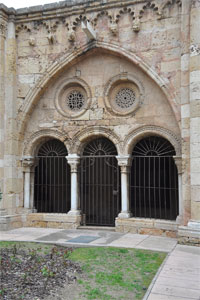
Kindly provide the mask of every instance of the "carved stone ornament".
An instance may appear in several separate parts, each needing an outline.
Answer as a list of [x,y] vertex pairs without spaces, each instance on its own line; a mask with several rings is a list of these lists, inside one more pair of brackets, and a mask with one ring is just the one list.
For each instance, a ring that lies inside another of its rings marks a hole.
[[4,22],[0,20],[0,35],[1,35],[5,37],[6,36],[7,24]]
[[78,166],[80,162],[80,157],[75,154],[68,154],[70,155],[66,156],[67,161],[71,168],[71,173],[77,173],[78,171]]
[[116,23],[111,23],[110,28],[111,33],[115,36],[116,36],[118,32],[118,28]]
[[127,173],[131,170],[130,169],[132,162],[132,157],[129,155],[125,155],[127,156],[116,156],[116,157],[118,161],[118,165],[120,166],[121,172],[126,173]]
[[56,39],[55,40],[55,35],[54,35],[51,33],[49,33],[47,37],[49,44],[54,44]]
[[35,46],[36,41],[35,38],[31,37],[30,36],[29,43],[30,46]]
[[37,165],[37,162],[35,158],[31,156],[24,156],[26,157],[22,157],[22,165],[25,173],[26,172],[28,171],[29,172],[32,166],[33,167],[36,163]]

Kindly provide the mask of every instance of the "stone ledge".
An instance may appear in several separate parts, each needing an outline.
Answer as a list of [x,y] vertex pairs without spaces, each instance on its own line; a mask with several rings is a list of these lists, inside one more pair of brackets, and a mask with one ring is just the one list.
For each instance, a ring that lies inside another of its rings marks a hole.
[[175,238],[177,237],[178,224],[174,221],[170,221],[157,219],[134,218],[124,219],[116,218],[116,223],[115,221],[116,227],[116,231],[119,232],[126,232],[142,234],[155,235],[170,237]]
[[76,229],[79,225],[80,227],[81,220],[81,216],[73,216],[65,214],[58,214],[38,213],[33,213],[28,215],[27,216],[26,220],[23,225],[23,226],[30,227],[34,227],[41,228],[39,227],[46,228],[51,228],[70,229]]
[[4,231],[13,229],[23,227],[23,215],[7,215],[5,216],[0,216],[0,230]]

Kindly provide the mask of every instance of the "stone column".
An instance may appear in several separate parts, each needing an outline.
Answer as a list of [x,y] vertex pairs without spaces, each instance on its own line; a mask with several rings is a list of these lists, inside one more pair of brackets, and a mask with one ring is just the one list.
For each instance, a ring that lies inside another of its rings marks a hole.
[[5,86],[4,88],[5,80],[5,42],[7,27],[7,16],[4,12],[0,10],[0,191],[1,195],[0,204],[0,216],[6,214],[4,199],[4,194],[3,196],[4,190],[4,126],[5,106]]
[[76,216],[80,215],[80,204],[79,193],[78,174],[78,166],[80,162],[80,157],[75,154],[69,154],[66,158],[71,168],[71,208],[69,212],[67,213],[70,215]]
[[[34,165],[35,161],[33,157],[23,157],[22,161],[24,176],[24,208],[28,209],[32,209],[33,207],[33,193],[31,190],[31,170]],[[31,196],[32,194],[32,198]]]
[[190,166],[191,188],[191,220],[189,225],[192,225],[192,221],[196,224],[194,226],[200,230],[200,32],[199,34],[200,26],[200,5],[199,1],[191,1],[190,28]]
[[179,156],[175,156],[173,157],[177,168],[178,176],[178,188],[179,204],[179,214],[176,219],[177,223],[182,223],[183,213],[183,205],[182,188],[182,158]]
[[132,160],[131,156],[127,155],[128,156],[116,156],[116,157],[118,161],[118,165],[120,166],[121,174],[121,211],[118,216],[120,218],[130,218],[131,216],[131,214],[129,209],[130,203],[129,190],[129,177],[131,164]]

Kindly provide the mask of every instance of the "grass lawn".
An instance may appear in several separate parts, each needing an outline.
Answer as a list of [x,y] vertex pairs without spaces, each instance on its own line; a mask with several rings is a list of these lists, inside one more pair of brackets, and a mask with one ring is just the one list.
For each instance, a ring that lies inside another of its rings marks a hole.
[[[166,258],[166,253],[156,252],[144,250],[106,247],[78,248],[69,249],[62,247],[51,245],[31,243],[0,242],[0,262],[1,268],[7,259],[6,264],[10,266],[10,271],[11,275],[8,274],[9,270],[3,269],[10,282],[13,280],[17,281],[16,276],[13,276],[12,265],[15,270],[21,266],[21,270],[17,270],[19,277],[24,271],[26,262],[35,266],[33,269],[34,275],[31,275],[30,267],[26,267],[28,280],[20,282],[19,287],[24,283],[28,294],[25,293],[16,299],[37,299],[38,295],[34,293],[34,288],[30,291],[28,284],[30,282],[37,284],[36,278],[39,278],[40,290],[40,299],[68,299],[74,300],[87,299],[99,299],[103,300],[114,299],[142,299],[148,287],[162,262]],[[5,297],[9,289],[12,288],[12,284],[8,285],[8,279],[6,284],[0,286],[0,299],[12,299]],[[48,296],[48,293],[55,290],[57,285],[57,290],[54,296]],[[71,273],[75,274],[75,280],[70,280]],[[68,280],[63,280],[67,274],[70,273]],[[42,289],[44,284],[49,284],[48,288]],[[5,252],[10,254],[5,258]],[[18,287],[13,284],[13,289]],[[57,294],[61,298],[56,298]],[[22,294],[19,291],[18,295]]]

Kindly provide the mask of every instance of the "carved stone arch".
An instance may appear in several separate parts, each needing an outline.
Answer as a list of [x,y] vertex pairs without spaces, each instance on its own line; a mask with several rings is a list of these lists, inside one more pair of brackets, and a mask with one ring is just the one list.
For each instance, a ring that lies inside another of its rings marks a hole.
[[28,138],[23,150],[23,157],[32,156],[32,157],[36,156],[37,153],[41,144],[53,138],[59,140],[64,143],[69,153],[70,145],[68,137],[66,137],[66,133],[64,134],[61,132],[57,130],[49,129],[44,129],[39,131],[38,131],[33,134]]
[[167,129],[157,126],[151,125],[147,125],[149,126],[143,126],[136,129],[130,132],[127,136],[124,142],[124,147],[123,147],[125,155],[130,154],[131,154],[134,147],[138,141],[145,137],[152,135],[154,135],[162,137],[166,139],[171,143],[174,148],[176,152],[176,156],[181,156],[181,141],[174,133]]
[[134,64],[140,67],[162,90],[171,106],[178,124],[180,120],[180,112],[179,112],[175,94],[173,93],[173,89],[168,79],[165,80],[158,75],[155,70],[154,70],[140,58],[130,51],[125,49],[119,45],[114,44],[105,42],[96,41],[92,41],[92,42],[85,44],[75,51],[73,49],[64,56],[58,59],[44,72],[44,76],[40,79],[38,81],[33,88],[29,90],[24,102],[25,104],[20,108],[20,112],[18,115],[19,129],[18,133],[20,138],[21,133],[23,135],[30,115],[35,106],[44,92],[51,83],[67,66],[72,64],[73,61],[77,59],[84,54],[93,49],[97,48],[111,53],[120,55],[127,59]]
[[97,137],[104,137],[110,140],[116,147],[119,156],[120,153],[121,155],[122,149],[122,145],[119,137],[112,131],[110,129],[98,126],[93,126],[95,127],[88,127],[77,133],[72,139],[73,139],[73,143],[70,149],[70,153],[72,154],[76,154],[81,155],[83,149],[86,144],[87,143],[91,140]]

